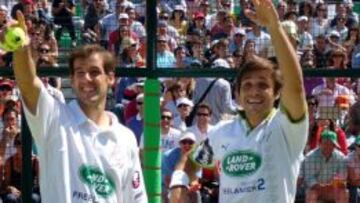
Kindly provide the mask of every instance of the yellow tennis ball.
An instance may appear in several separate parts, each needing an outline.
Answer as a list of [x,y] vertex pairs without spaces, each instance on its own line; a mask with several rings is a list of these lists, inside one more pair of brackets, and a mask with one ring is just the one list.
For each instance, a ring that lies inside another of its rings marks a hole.
[[4,40],[5,41],[0,44],[0,47],[6,51],[11,52],[15,51],[19,48],[25,45],[26,41],[26,35],[24,31],[21,28],[17,27],[8,27],[5,33]]

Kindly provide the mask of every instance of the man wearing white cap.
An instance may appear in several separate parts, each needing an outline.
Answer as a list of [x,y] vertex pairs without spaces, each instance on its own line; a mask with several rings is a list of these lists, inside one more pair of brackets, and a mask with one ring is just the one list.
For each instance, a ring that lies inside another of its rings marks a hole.
[[101,37],[102,42],[107,45],[107,43],[106,43],[109,39],[109,37],[110,33],[116,30],[119,26],[119,18],[121,13],[125,11],[126,5],[121,3],[116,3],[115,6],[115,12],[109,14],[105,16],[100,20],[101,30],[103,31]]
[[178,116],[174,118],[174,127],[182,131],[185,131],[187,128],[185,121],[186,117],[189,116],[193,106],[193,102],[187,98],[185,97],[177,99],[176,104],[179,114]]
[[241,50],[242,52],[244,45],[245,40],[246,42],[246,34],[245,30],[241,28],[237,28],[234,33],[233,38],[230,42],[229,45],[229,51],[232,55],[236,50]]
[[167,202],[167,192],[171,180],[171,176],[175,169],[176,164],[178,163],[182,155],[190,151],[195,143],[196,143],[196,139],[194,134],[191,132],[184,132],[181,136],[180,140],[179,141],[179,147],[177,147],[164,153],[164,154],[162,158],[162,185],[164,186],[163,191],[165,193],[163,196],[163,202]]
[[308,49],[312,49],[314,43],[312,35],[310,34],[308,30],[309,28],[309,20],[307,16],[300,16],[297,20],[298,31],[298,35],[299,41],[298,48],[301,50]]

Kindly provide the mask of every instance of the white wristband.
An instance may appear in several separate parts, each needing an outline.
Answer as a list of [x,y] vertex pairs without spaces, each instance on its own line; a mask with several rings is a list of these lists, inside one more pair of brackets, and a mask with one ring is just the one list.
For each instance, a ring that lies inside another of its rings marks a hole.
[[180,170],[175,170],[172,175],[170,185],[169,187],[170,189],[176,186],[183,186],[188,187],[189,183],[189,178],[188,176],[184,171]]

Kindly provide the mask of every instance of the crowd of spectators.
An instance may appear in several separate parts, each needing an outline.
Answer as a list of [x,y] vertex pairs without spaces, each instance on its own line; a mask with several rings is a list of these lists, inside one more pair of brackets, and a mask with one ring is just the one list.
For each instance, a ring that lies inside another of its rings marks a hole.
[[[31,42],[33,58],[38,68],[54,68],[66,64],[66,54],[78,45],[98,43],[115,55],[119,68],[145,68],[147,39],[145,14],[146,0],[2,0],[0,4],[0,29],[16,19],[16,11],[21,10],[25,15]],[[267,31],[247,18],[243,10],[252,8],[250,0],[158,0],[157,15],[156,60],[157,68],[213,68],[217,67],[239,69],[244,62],[253,55],[269,58],[276,62],[270,36]],[[360,134],[360,79],[347,77],[329,78],[317,78],[311,77],[304,80],[308,100],[310,124],[308,143],[304,152],[304,162],[298,182],[298,199],[309,202],[314,202],[318,199],[355,202],[360,184],[360,138],[355,137]],[[163,166],[163,200],[167,201],[166,191],[174,166],[182,153],[203,140],[214,125],[224,120],[233,118],[241,108],[236,102],[236,94],[233,90],[232,78],[160,78],[162,86],[161,109],[161,148],[164,155]],[[275,4],[283,26],[297,52],[303,69],[360,69],[360,34],[359,17],[351,0],[333,1],[314,0],[290,1],[278,0]],[[20,197],[19,178],[12,173],[21,173],[19,159],[21,160],[19,132],[21,107],[17,88],[13,80],[2,78],[0,82],[0,107],[1,123],[0,146],[1,197],[4,202],[16,201]],[[123,77],[118,79],[112,90],[113,102],[109,102],[108,108],[116,113],[122,123],[130,128],[135,134],[141,153],[143,148],[143,128],[144,78]],[[205,169],[199,172],[199,180],[191,184],[192,192],[200,191],[204,202],[216,199],[217,170]],[[52,77],[42,77],[44,84],[54,97],[65,103],[69,96],[62,91],[66,85],[66,78]],[[0,50],[0,67],[12,67],[12,54]],[[37,181],[37,160],[35,154],[33,163],[34,185]],[[38,190],[34,190],[33,201],[40,202]],[[194,203],[200,199],[194,197]],[[65,43],[67,35],[69,43]]]

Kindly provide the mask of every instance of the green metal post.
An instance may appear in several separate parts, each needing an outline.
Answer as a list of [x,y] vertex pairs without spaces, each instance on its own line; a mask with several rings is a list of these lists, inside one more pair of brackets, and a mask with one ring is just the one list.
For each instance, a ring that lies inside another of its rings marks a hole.
[[143,170],[145,182],[149,203],[161,203],[161,162],[160,139],[160,83],[153,72],[156,68],[156,49],[157,15],[156,8],[157,0],[151,0],[146,2],[146,19],[147,41],[146,64],[149,71],[149,74],[145,83],[144,116],[144,151]]
[[159,96],[160,82],[156,79],[148,79],[145,83],[145,88],[144,125],[144,155],[143,168],[145,180],[146,188],[149,200],[149,203],[161,203],[161,162],[160,139],[160,126],[159,122],[160,114],[159,108],[160,110]]
[[24,113],[22,113],[21,126],[22,146],[22,167],[21,186],[22,198],[22,202],[31,202],[32,188],[33,186],[31,169],[32,169],[31,157],[32,155],[31,150],[32,146],[32,142],[31,133],[28,127],[25,117]]

